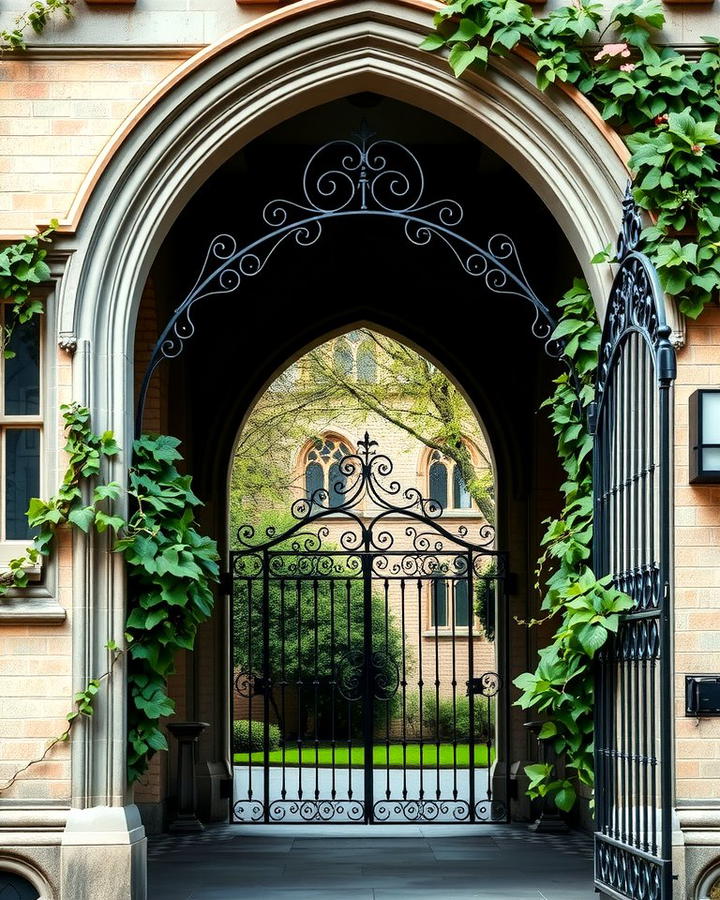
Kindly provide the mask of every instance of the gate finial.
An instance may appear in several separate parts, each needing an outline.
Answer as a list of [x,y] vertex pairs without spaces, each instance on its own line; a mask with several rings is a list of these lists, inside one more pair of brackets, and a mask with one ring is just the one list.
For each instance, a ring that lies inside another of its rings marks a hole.
[[642,229],[641,212],[633,196],[631,180],[628,180],[622,202],[623,210],[623,217],[617,243],[617,259],[620,263],[628,254],[637,250]]

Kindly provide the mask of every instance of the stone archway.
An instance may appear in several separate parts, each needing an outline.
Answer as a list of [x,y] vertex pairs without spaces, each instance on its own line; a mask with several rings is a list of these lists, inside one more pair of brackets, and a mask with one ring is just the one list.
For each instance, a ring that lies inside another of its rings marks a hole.
[[[586,272],[600,308],[610,280],[609,267],[592,269],[586,260],[614,234],[626,170],[607,129],[587,105],[561,91],[545,96],[535,89],[533,66],[520,58],[494,63],[487,75],[454,80],[443,59],[416,49],[433,5],[426,3],[310,0],[261,19],[259,23],[202,52],[156,92],[97,177],[75,233],[58,244],[73,255],[60,289],[59,338],[78,343],[75,367],[76,396],[89,404],[97,428],[113,427],[123,448],[131,447],[133,394],[131,366],[134,329],[142,288],[157,249],[186,201],[221,163],[256,136],[296,113],[352,92],[373,90],[442,116],[492,148],[523,175],[559,222]],[[73,744],[73,803],[79,807],[105,807],[101,830],[131,847],[140,833],[134,808],[129,807],[125,779],[125,705],[123,680],[115,680],[105,715],[99,716]],[[107,634],[121,631],[126,606],[122,563],[100,543],[88,548],[81,537],[77,549],[74,639],[86,649],[81,675],[101,669]],[[73,814],[73,844],[95,845],[98,810]],[[128,455],[118,459],[113,477],[122,479]]]

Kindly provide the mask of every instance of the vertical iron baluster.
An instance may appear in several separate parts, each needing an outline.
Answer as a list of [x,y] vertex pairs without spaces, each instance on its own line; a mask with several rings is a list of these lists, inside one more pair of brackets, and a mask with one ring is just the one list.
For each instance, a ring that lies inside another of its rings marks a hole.
[[303,754],[304,732],[303,709],[304,695],[303,686],[304,672],[302,664],[302,583],[301,579],[297,577],[296,582],[297,614],[297,701],[298,708],[297,737],[296,741],[298,752],[298,799],[302,801],[303,793],[302,785],[303,765],[302,752]]
[[[423,721],[424,717],[423,698],[424,675],[423,670],[423,621],[422,598],[422,579],[418,578],[417,585],[418,630],[418,677],[419,699],[419,757],[420,761],[419,778],[419,801],[424,800],[424,746]],[[434,595],[432,589],[432,582],[430,582],[430,603],[434,603]]]
[[[458,784],[457,779],[458,775],[457,760],[457,702],[456,655],[456,613],[457,605],[454,592],[451,611],[451,639],[450,643],[451,663],[452,715],[453,713],[452,736],[453,772],[453,799],[457,801],[458,793]],[[468,593],[469,608],[468,613],[472,617],[472,601]],[[454,586],[456,592],[459,581],[455,581]]]
[[[352,782],[352,752],[353,746],[352,735],[353,713],[352,703],[348,693],[346,701],[347,709],[347,766],[348,788],[348,799],[352,800],[353,795]],[[352,639],[352,583],[350,578],[348,577],[345,584],[346,588],[347,612],[347,617],[346,621],[347,629],[347,652],[352,657],[353,650]]]
[[319,623],[318,612],[318,601],[319,583],[317,577],[313,581],[313,615],[314,619],[313,628],[314,633],[313,642],[313,663],[314,667],[313,690],[313,729],[314,737],[313,741],[315,762],[315,781],[314,796],[317,801],[320,795],[319,786],[319,743],[318,720],[319,708],[318,704],[319,694],[319,657],[318,634]]
[[[476,822],[475,795],[475,772],[476,768],[475,751],[475,713],[473,684],[472,680],[474,676],[474,636],[472,607],[472,592],[473,584],[471,575],[472,571],[472,553],[468,557],[469,598],[470,610],[468,621],[467,646],[468,694],[469,716],[469,724],[468,747],[469,758],[468,763],[469,791],[469,822]],[[498,621],[496,625],[502,625]]]
[[647,779],[648,773],[648,715],[654,715],[654,710],[648,710],[648,689],[647,674],[648,670],[646,653],[644,650],[642,661],[642,687],[643,709],[642,717],[643,723],[642,754],[642,795],[641,799],[643,811],[643,836],[642,849],[648,851],[649,847],[648,838],[648,783]]
[[626,810],[626,782],[625,759],[626,735],[626,718],[627,704],[624,651],[621,646],[621,651],[623,655],[620,660],[620,692],[621,702],[620,707],[621,729],[621,734],[619,748],[619,762],[621,770],[620,789],[620,796],[618,801],[622,803],[621,812],[621,839],[624,843],[627,839]]
[[246,580],[248,599],[248,712],[248,797],[251,802],[253,798],[253,747],[252,743],[253,719],[253,699],[255,688],[255,675],[253,671],[253,648],[254,638],[253,631],[252,586],[252,578]]
[[650,740],[652,749],[651,756],[651,842],[651,851],[655,856],[658,850],[657,839],[657,805],[658,783],[657,760],[656,708],[657,696],[656,686],[657,674],[657,659],[654,651],[650,663],[651,676],[650,681],[650,705],[653,712],[650,721]]
[[279,724],[282,730],[281,737],[281,797],[284,801],[287,795],[286,772],[286,743],[287,739],[286,728],[286,703],[287,675],[286,644],[286,619],[285,602],[286,582],[283,577],[280,582],[280,619],[281,667],[281,720]]
[[270,658],[270,559],[268,551],[263,553],[263,565],[262,626],[263,632],[262,667],[263,689],[263,770],[264,820],[267,825],[270,820],[269,816],[270,806],[270,768],[269,764],[270,742],[270,693],[272,689],[271,679]]
[[329,583],[330,625],[330,653],[329,674],[331,691],[330,708],[331,740],[331,800],[335,800],[337,795],[336,788],[336,690],[335,663],[335,600],[334,579],[330,576]]
[[401,646],[402,674],[402,761],[402,771],[403,783],[402,794],[403,800],[407,800],[407,684],[406,657],[405,592],[405,579],[403,576],[400,580],[401,614],[401,630],[402,642]]
[[[388,801],[391,795],[390,784],[390,695],[386,688],[385,697],[386,753],[386,798]],[[384,626],[385,654],[385,664],[387,667],[390,663],[389,632],[389,582],[387,577],[384,582]]]
[[[434,648],[435,677],[434,681],[435,691],[435,738],[436,760],[436,800],[440,798],[441,793],[440,786],[440,750],[441,746],[440,733],[440,696],[439,691],[440,687],[439,668],[439,638],[438,611],[436,606],[435,611]],[[450,577],[443,580],[445,586],[444,595],[446,605],[445,618],[446,623],[448,614],[447,605],[454,605],[454,582]]]
[[372,661],[373,657],[372,608],[372,557],[370,553],[368,533],[362,557],[363,587],[363,652],[364,660],[363,691],[363,738],[365,822],[370,824],[373,819],[374,793],[373,751],[374,729],[374,693]]
[[663,873],[663,893],[669,898],[673,893],[672,854],[672,830],[674,774],[672,764],[673,738],[672,717],[674,700],[673,696],[672,645],[670,598],[671,564],[671,535],[670,523],[672,519],[671,494],[672,477],[671,460],[672,451],[671,408],[672,395],[671,386],[675,376],[674,351],[669,341],[670,327],[666,325],[659,331],[661,335],[658,348],[659,428],[660,439],[658,448],[660,475],[659,521],[663,524],[660,537],[659,557],[659,599],[660,653],[661,663],[660,708],[666,712],[662,719],[661,742],[661,827],[662,857],[665,862]]

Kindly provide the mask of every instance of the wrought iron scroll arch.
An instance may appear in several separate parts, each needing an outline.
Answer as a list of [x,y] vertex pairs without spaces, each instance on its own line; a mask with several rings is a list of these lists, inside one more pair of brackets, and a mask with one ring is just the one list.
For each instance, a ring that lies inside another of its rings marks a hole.
[[364,122],[352,140],[335,140],[322,145],[311,156],[303,171],[300,200],[274,199],[266,204],[261,217],[269,230],[242,248],[231,234],[218,234],[210,243],[194,285],[173,312],[154,347],[142,381],[136,415],[136,436],[140,436],[147,392],[153,374],[162,361],[178,357],[195,331],[192,308],[200,301],[237,292],[244,281],[261,273],[285,242],[308,248],[320,241],[325,221],[350,216],[373,216],[402,222],[404,236],[412,246],[424,247],[437,242],[444,246],[468,275],[481,279],[489,292],[527,300],[535,311],[530,332],[542,342],[549,356],[561,358],[563,343],[552,338],[557,322],[530,285],[512,237],[499,233],[491,236],[484,247],[457,231],[465,215],[462,205],[455,199],[426,200],[425,195],[425,176],[419,160],[409,148],[393,140],[377,139]]
[[[235,559],[257,558],[258,572],[262,564],[260,554],[271,549],[289,554],[317,554],[318,558],[324,553],[323,541],[329,536],[329,528],[321,523],[325,519],[343,517],[354,524],[356,531],[346,531],[339,537],[340,551],[352,559],[354,553],[367,552],[381,554],[394,548],[395,539],[392,533],[382,528],[384,520],[394,515],[412,520],[402,532],[411,545],[402,549],[402,554],[468,554],[497,558],[500,576],[505,574],[505,554],[493,548],[495,529],[488,523],[479,524],[477,541],[471,539],[468,526],[459,525],[455,534],[440,524],[444,509],[436,499],[426,497],[415,487],[403,488],[399,481],[393,478],[393,462],[387,455],[377,452],[378,443],[366,433],[357,444],[357,452],[344,456],[339,465],[341,475],[348,480],[331,485],[334,503],[330,504],[330,490],[319,488],[306,497],[300,497],[291,504],[290,513],[296,522],[283,532],[269,525],[260,536],[252,524],[244,524],[236,531]],[[370,519],[355,510],[364,500],[370,500],[377,510]],[[309,531],[318,522],[321,527]]]

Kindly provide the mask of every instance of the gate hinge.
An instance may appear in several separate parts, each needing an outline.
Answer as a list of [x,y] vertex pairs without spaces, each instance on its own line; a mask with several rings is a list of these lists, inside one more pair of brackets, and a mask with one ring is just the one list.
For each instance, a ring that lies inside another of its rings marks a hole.
[[223,595],[231,595],[233,591],[233,578],[231,572],[222,572],[219,581],[220,590]]
[[596,401],[592,401],[588,406],[587,413],[587,420],[588,430],[591,435],[595,434],[597,423],[597,415],[598,407]]

